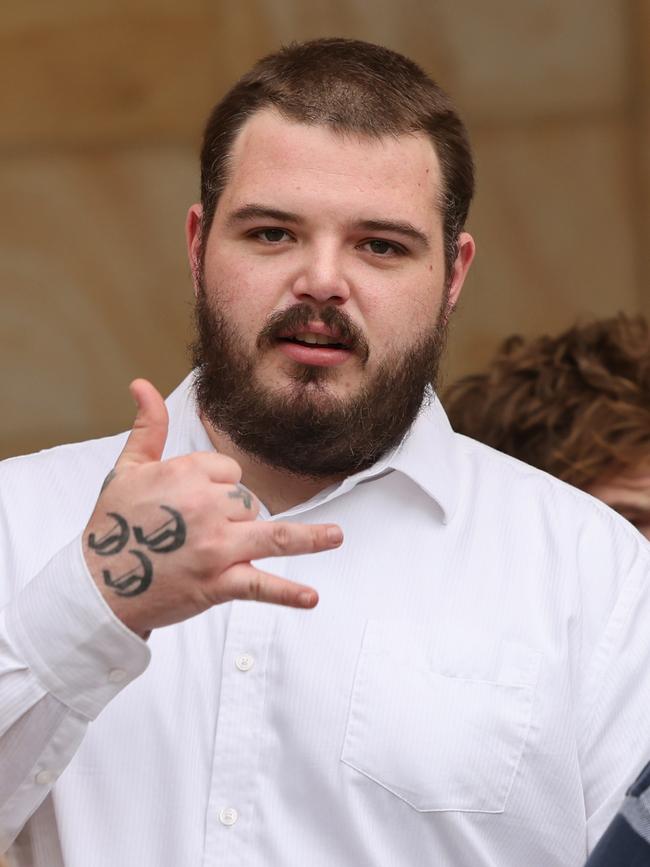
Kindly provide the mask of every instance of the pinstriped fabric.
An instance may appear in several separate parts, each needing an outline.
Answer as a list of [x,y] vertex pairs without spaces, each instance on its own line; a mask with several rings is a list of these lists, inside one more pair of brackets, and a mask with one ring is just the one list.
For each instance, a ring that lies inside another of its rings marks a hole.
[[[0,610],[0,671],[2,671],[2,714],[0,718],[0,736],[4,736],[9,727],[27,711],[46,695],[46,689],[33,679],[26,677],[26,666],[24,661],[16,655],[6,638],[5,612]],[[0,778],[0,787],[3,782]]]
[[[216,607],[193,619],[152,633],[147,648],[111,616],[89,581],[76,538],[123,440],[115,437],[10,462],[0,469],[1,598],[6,606],[0,634],[0,769],[20,750],[8,800],[0,801],[0,832],[29,842],[35,867],[48,867],[48,846],[67,867],[195,867],[360,867],[459,867],[580,866],[621,802],[626,787],[650,752],[646,710],[650,704],[650,547],[628,524],[588,496],[454,433],[435,402],[423,411],[403,445],[377,465],[279,516],[262,511],[260,519],[340,523],[346,536],[342,548],[316,555],[260,561],[261,568],[315,586],[321,599],[313,612],[239,602]],[[210,448],[186,383],[168,401],[172,420],[166,455]],[[109,679],[113,666],[127,673],[128,688]]]

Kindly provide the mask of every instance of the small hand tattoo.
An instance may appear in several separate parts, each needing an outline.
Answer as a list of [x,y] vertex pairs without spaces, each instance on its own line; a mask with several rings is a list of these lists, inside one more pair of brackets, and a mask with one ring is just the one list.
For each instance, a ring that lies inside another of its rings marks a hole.
[[145,546],[154,553],[167,553],[178,549],[185,543],[186,535],[186,525],[180,513],[168,506],[163,505],[159,507],[172,516],[146,535],[140,526],[133,526],[133,531],[136,541],[140,544]]
[[127,521],[121,516],[114,512],[108,512],[107,515],[116,521],[109,531],[99,538],[96,537],[95,533],[90,533],[88,539],[88,544],[90,548],[100,555],[107,556],[119,553],[124,548],[128,541],[130,531]]
[[110,571],[105,569],[102,573],[105,584],[114,590],[117,595],[125,597],[133,597],[147,590],[151,583],[153,575],[153,566],[151,560],[144,554],[136,549],[129,549],[129,553],[138,559],[138,565],[114,579]]
[[228,497],[232,499],[241,499],[246,509],[252,509],[252,496],[250,492],[245,489],[242,485],[238,483],[235,490],[228,492]]
[[100,496],[110,483],[116,476],[116,470],[112,469],[105,478],[100,490]]

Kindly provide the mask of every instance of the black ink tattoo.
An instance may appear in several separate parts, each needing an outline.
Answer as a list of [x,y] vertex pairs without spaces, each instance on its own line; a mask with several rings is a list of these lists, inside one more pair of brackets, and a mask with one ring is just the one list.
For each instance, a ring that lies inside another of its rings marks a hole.
[[116,475],[116,470],[112,469],[105,478],[100,490],[100,496],[115,477]]
[[118,553],[124,548],[128,541],[130,531],[127,521],[121,516],[114,512],[108,512],[107,515],[114,519],[115,523],[108,532],[97,539],[95,533],[90,533],[88,539],[88,544],[90,548],[100,555],[105,556],[113,555]]
[[[148,533],[139,526],[132,527],[134,537],[138,543],[154,553],[166,553],[179,549],[186,541],[186,525],[181,513],[168,506],[162,505],[159,507],[169,514],[169,518]],[[103,582],[120,596],[133,597],[146,591],[153,581],[153,563],[149,556],[135,547],[127,551],[138,561],[136,566],[114,578],[109,569],[102,569]],[[89,534],[88,541],[89,548],[103,556],[118,554],[126,547],[130,534],[130,528],[125,518],[113,511],[106,514],[115,521],[110,530],[98,538],[95,533]]]
[[167,553],[178,549],[185,543],[186,535],[186,524],[180,513],[168,506],[163,505],[159,507],[169,513],[171,517],[146,535],[140,526],[133,526],[133,531],[136,541],[140,544],[145,546],[154,553]]
[[241,485],[237,483],[236,489],[228,492],[228,497],[232,499],[238,499],[242,500],[245,508],[250,510],[252,507],[252,495]]
[[149,557],[136,549],[129,549],[129,553],[136,557],[139,565],[117,577],[113,578],[110,571],[105,569],[102,573],[105,584],[115,591],[117,595],[125,597],[133,597],[147,590],[151,583],[153,575],[153,566]]

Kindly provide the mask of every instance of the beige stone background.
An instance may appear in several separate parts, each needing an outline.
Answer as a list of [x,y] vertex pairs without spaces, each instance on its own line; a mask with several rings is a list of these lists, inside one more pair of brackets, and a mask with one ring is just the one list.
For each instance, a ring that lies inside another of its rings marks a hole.
[[650,0],[316,0],[58,0],[5,0],[0,17],[0,365],[0,457],[123,429],[133,417],[126,384],[137,374],[151,378],[164,393],[187,371],[191,293],[183,239],[183,218],[198,189],[197,153],[202,124],[211,105],[253,60],[287,40],[344,34],[377,41],[413,56],[453,94],[471,129],[478,165],[478,194],[470,221],[480,251],[453,328],[446,380],[480,366],[502,337],[512,332],[555,331],[586,315],[650,311]]

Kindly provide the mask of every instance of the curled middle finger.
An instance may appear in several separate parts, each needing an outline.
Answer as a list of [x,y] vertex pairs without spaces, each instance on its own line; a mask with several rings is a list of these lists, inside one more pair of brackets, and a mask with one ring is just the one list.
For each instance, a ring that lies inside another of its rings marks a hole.
[[240,483],[232,485],[221,485],[220,488],[224,512],[228,519],[234,521],[250,521],[255,519],[259,512],[260,504],[256,497]]

